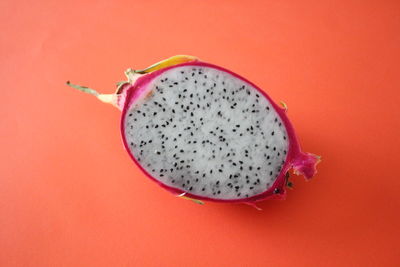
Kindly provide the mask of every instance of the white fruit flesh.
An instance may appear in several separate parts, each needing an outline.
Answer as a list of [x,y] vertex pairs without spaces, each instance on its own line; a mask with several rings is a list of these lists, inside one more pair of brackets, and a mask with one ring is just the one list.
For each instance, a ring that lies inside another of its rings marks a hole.
[[131,153],[143,168],[153,177],[164,184],[198,196],[217,199],[241,199],[257,195],[269,189],[277,178],[286,159],[289,143],[285,127],[279,116],[267,99],[254,87],[242,80],[226,72],[210,67],[188,65],[172,68],[164,72],[149,83],[147,92],[128,108],[124,121],[125,129],[124,134]]

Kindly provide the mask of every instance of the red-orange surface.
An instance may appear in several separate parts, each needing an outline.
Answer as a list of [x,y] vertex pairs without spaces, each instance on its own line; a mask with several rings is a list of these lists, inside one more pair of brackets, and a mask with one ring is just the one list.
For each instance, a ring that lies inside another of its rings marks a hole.
[[[0,266],[329,266],[400,266],[399,232],[400,180],[397,170],[399,160],[400,112],[400,1],[355,1],[175,1],[16,1],[2,0],[0,4],[0,74],[1,92],[0,119]],[[300,177],[294,178],[295,190],[289,192],[287,201],[268,201],[260,204],[261,212],[245,205],[207,203],[203,206],[172,196],[145,177],[132,162],[122,147],[119,130],[119,111],[64,85],[66,80],[87,85],[104,92],[113,92],[115,82],[124,79],[123,72],[127,67],[141,68],[174,54],[191,54],[239,73],[262,87],[275,101],[283,100],[289,105],[289,116],[295,126],[304,150],[323,156],[316,178],[309,182]]]

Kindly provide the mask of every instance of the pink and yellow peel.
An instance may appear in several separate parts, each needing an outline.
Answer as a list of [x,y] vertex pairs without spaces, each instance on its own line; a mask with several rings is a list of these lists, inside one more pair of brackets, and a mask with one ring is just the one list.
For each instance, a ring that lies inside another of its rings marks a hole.
[[[268,95],[253,83],[242,77],[226,69],[207,63],[199,61],[195,61],[175,65],[163,68],[140,77],[128,90],[126,99],[129,99],[128,103],[125,103],[122,111],[121,122],[121,130],[123,142],[125,148],[137,166],[152,180],[170,192],[178,196],[183,194],[187,198],[198,200],[202,200],[218,202],[235,203],[252,203],[268,199],[284,199],[286,195],[286,173],[293,168],[295,173],[304,175],[309,180],[316,172],[316,165],[319,161],[319,157],[309,153],[302,152],[295,134],[293,127],[287,117],[286,112],[286,106],[283,108],[274,103]],[[149,89],[147,86],[153,79],[170,69],[179,66],[200,66],[214,68],[228,73],[254,86],[263,96],[267,98],[282,119],[287,130],[288,136],[290,141],[289,150],[287,155],[286,162],[272,187],[266,191],[258,195],[247,198],[231,200],[216,199],[199,196],[164,184],[160,182],[150,175],[136,160],[130,151],[124,135],[124,120],[129,108],[135,101],[139,97]]]

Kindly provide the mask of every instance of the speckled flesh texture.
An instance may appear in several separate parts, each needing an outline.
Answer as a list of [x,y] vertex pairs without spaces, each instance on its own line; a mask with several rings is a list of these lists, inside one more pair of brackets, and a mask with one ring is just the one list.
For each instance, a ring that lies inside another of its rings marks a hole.
[[228,70],[202,62],[191,62],[159,70],[141,77],[127,92],[121,123],[122,134],[125,146],[132,158],[146,174],[162,186],[177,194],[185,193],[188,198],[230,202],[253,202],[272,197],[282,198],[285,194],[286,173],[289,168],[294,168],[296,172],[309,178],[314,175],[317,159],[314,155],[301,152],[292,128],[283,109],[274,104],[270,98],[253,84]]

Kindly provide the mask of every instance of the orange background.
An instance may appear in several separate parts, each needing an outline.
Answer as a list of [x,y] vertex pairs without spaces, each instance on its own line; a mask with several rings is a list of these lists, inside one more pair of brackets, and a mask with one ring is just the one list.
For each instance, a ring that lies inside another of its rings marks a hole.
[[[4,1],[0,1],[0,73],[1,89],[0,120],[0,266],[400,266],[399,232],[400,222],[400,178],[396,171],[399,161],[400,1],[390,1],[187,1]],[[296,128],[304,150],[324,156],[317,176],[310,183],[299,177],[294,178],[295,190],[290,191],[286,201],[268,201],[261,203],[262,212],[245,205],[207,203],[203,206],[174,197],[141,174],[122,147],[119,130],[119,111],[64,85],[66,80],[90,86],[104,92],[113,92],[117,81],[124,79],[123,72],[128,67],[141,68],[174,54],[191,54],[239,73],[265,89],[276,101],[283,100],[289,105],[289,115]]]

